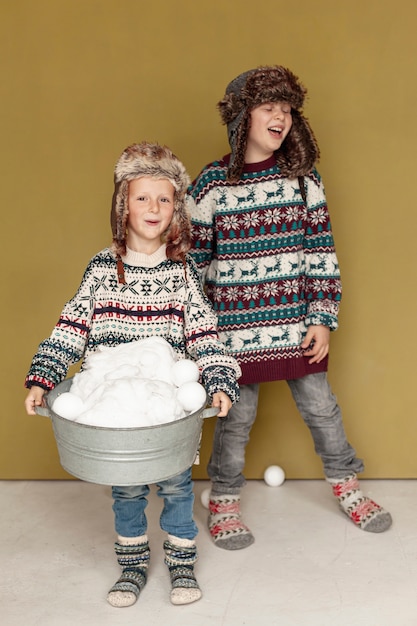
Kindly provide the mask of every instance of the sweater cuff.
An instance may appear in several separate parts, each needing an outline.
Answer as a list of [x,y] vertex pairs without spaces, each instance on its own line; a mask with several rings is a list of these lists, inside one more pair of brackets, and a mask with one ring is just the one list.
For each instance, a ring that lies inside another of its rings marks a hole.
[[318,326],[320,325],[328,327],[332,332],[338,328],[338,322],[337,318],[330,314],[322,312],[315,311],[306,316],[305,323],[306,327],[313,326],[311,325]]
[[236,379],[236,374],[233,368],[222,366],[216,366],[212,365],[205,368],[202,373],[202,381],[208,395],[211,397],[217,392],[222,391],[226,393],[232,402],[233,404],[239,400],[239,386]]

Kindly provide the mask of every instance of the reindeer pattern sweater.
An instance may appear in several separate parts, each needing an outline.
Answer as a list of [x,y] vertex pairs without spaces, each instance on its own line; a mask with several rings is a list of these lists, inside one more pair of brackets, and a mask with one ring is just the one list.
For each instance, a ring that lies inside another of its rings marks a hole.
[[219,335],[231,355],[236,358],[242,369],[241,384],[296,378],[327,370],[327,358],[318,364],[309,365],[300,346],[309,325],[324,325],[335,331],[341,294],[340,276],[324,189],[320,176],[316,170],[301,180],[307,196],[304,203],[298,179],[289,179],[281,175],[274,157],[260,163],[246,165],[240,181],[232,186],[226,179],[228,156],[205,167],[190,188],[190,208],[193,226],[193,243],[192,254],[203,276],[207,293],[218,316]]
[[117,261],[110,249],[106,248],[93,257],[87,267],[78,291],[65,306],[50,336],[41,343],[33,359],[25,384],[28,388],[34,384],[49,390],[64,379],[70,365],[86,358],[100,346],[110,347],[148,337],[158,336],[168,341],[179,358],[191,358],[196,361],[202,375],[202,381],[209,395],[219,391],[225,391],[232,401],[236,401],[239,394],[237,380],[241,372],[235,359],[227,355],[224,345],[219,341],[216,326],[216,316],[209,301],[202,290],[198,271],[192,259],[188,256],[186,265],[167,259],[165,244],[152,255],[145,255],[128,250],[123,260],[126,284],[118,283]]

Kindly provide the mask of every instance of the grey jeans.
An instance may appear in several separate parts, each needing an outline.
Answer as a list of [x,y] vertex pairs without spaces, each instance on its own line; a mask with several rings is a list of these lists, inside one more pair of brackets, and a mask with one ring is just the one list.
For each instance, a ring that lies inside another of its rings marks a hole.
[[[325,476],[329,478],[342,478],[349,474],[364,471],[363,460],[356,458],[355,451],[347,440],[339,407],[328,382],[326,373],[309,374],[302,378],[287,381],[298,409],[312,435],[316,452],[322,460]],[[212,493],[216,495],[225,494],[238,494],[246,482],[243,473],[245,462],[245,451],[249,438],[251,428],[256,418],[259,392],[259,384],[241,385],[239,402],[233,406],[226,418],[218,418],[216,424],[212,452],[207,470],[212,483]]]

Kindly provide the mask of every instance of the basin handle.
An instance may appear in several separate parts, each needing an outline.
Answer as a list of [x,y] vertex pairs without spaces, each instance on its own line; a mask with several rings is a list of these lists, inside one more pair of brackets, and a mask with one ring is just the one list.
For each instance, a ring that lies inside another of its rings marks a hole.
[[219,408],[217,407],[207,407],[202,411],[201,416],[202,419],[213,417],[217,416],[217,415],[219,412]]
[[47,417],[51,418],[51,414],[48,408],[46,407],[39,406],[35,406],[35,410],[36,414],[46,417]]

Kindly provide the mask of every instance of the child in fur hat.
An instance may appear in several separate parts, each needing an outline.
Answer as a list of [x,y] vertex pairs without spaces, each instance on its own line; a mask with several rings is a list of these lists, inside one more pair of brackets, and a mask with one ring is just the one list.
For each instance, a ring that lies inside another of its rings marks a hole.
[[[167,147],[144,142],[127,147],[116,164],[112,216],[113,244],[96,254],[89,263],[77,293],[65,306],[51,336],[43,341],[33,359],[25,384],[30,389],[25,402],[28,415],[35,415],[35,407],[42,405],[44,394],[64,379],[71,364],[85,358],[101,346],[113,346],[157,335],[168,341],[179,358],[193,358],[200,367],[202,381],[214,405],[219,408],[218,417],[225,416],[240,392],[236,381],[241,371],[235,359],[227,355],[217,336],[215,315],[201,287],[198,271],[193,260],[187,255],[190,245],[190,222],[185,207],[185,194],[190,181],[183,165]],[[172,588],[170,597],[173,604],[186,604],[198,600],[202,595],[194,574],[197,551],[195,543],[197,528],[193,518],[193,487],[190,467],[181,474],[158,483],[158,494],[165,500],[160,519],[161,528],[168,533],[164,546],[165,558],[170,574]],[[112,490],[117,538],[114,549],[123,573],[108,594],[108,602],[115,607],[129,606],[135,602],[146,582],[150,552],[145,511],[149,485],[139,485],[131,487],[114,486]]]
[[226,420],[217,420],[212,453],[208,467],[211,484],[209,527],[215,545],[227,549],[246,548],[255,538],[241,519],[240,494],[245,482],[243,474],[246,446],[257,411],[259,383],[286,379],[299,410],[312,435],[316,451],[322,461],[325,475],[342,509],[359,528],[372,532],[383,532],[392,524],[391,515],[362,493],[356,475],[365,468],[346,438],[340,409],[327,381],[327,372],[330,330],[336,330],[341,291],[340,276],[322,181],[315,167],[319,151],[312,129],[301,111],[307,90],[291,71],[281,66],[265,66],[245,72],[231,82],[218,106],[223,123],[227,125],[231,153],[205,167],[192,185],[190,202],[193,234],[192,253],[203,275],[207,293],[218,315],[219,335],[242,368],[240,401],[231,410]]

